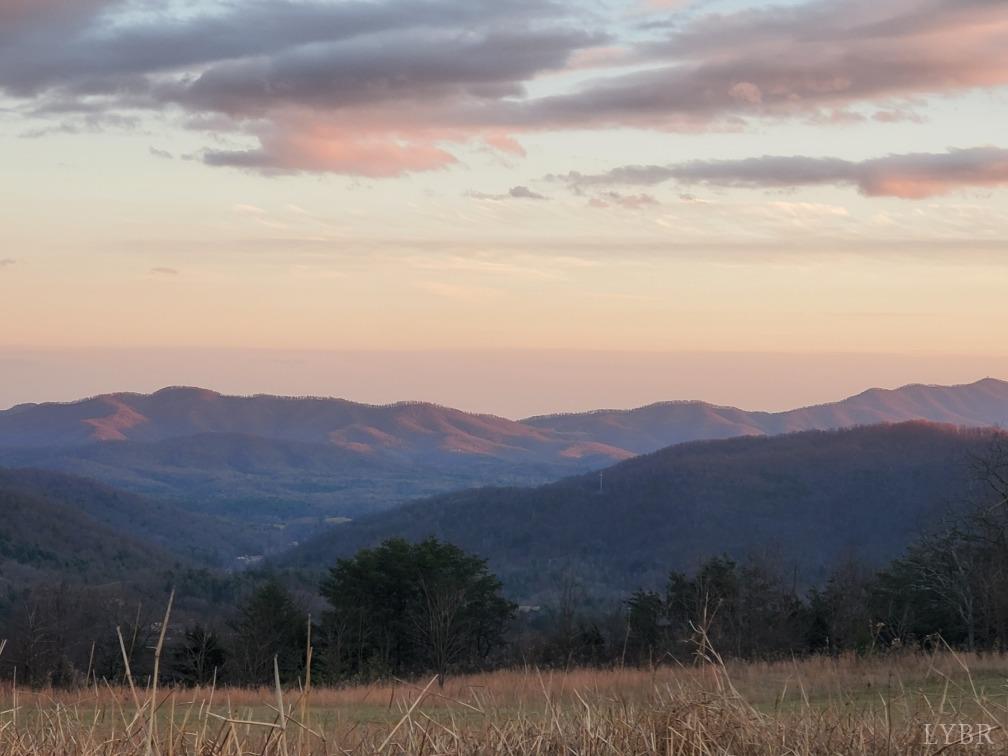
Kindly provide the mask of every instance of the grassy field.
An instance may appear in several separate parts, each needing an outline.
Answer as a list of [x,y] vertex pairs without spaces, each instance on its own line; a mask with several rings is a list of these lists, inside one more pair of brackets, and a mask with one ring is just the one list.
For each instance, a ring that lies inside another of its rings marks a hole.
[[[462,754],[909,754],[1008,753],[1008,741],[1001,727],[1008,724],[1008,658],[1001,656],[957,655],[947,651],[936,655],[902,654],[868,658],[816,658],[778,663],[719,663],[654,669],[543,671],[526,669],[450,678],[442,690],[433,681],[399,682],[347,688],[285,689],[170,689],[157,692],[101,683],[76,691],[0,689],[0,752],[13,756],[69,754],[331,754],[354,753]],[[942,730],[938,725],[971,725],[971,729]]]

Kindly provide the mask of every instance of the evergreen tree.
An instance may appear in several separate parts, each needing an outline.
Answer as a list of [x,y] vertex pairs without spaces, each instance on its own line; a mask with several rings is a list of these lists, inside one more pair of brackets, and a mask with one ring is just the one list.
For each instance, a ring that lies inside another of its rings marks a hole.
[[282,681],[293,681],[303,669],[307,631],[307,614],[297,603],[289,591],[277,581],[270,581],[259,588],[240,606],[238,616],[232,625],[233,637],[232,670],[237,681],[247,684],[271,684],[274,676],[273,663],[276,657]]
[[414,545],[400,539],[390,539],[376,548],[361,550],[353,559],[340,560],[322,586],[322,594],[331,606],[324,618],[323,631],[329,645],[326,661],[330,674],[370,677],[385,674],[414,674],[424,671],[436,671],[442,681],[451,666],[476,668],[500,642],[504,631],[516,608],[501,595],[501,582],[488,571],[485,561],[433,538]]

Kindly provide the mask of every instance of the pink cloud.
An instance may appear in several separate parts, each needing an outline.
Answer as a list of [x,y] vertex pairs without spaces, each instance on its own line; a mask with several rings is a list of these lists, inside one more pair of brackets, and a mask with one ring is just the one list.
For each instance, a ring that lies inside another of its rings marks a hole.
[[493,133],[482,136],[482,141],[488,146],[498,151],[519,157],[526,157],[526,152],[523,146],[512,136],[502,133]]
[[867,196],[889,196],[907,199],[920,199],[948,193],[959,189],[971,187],[983,187],[987,188],[1008,185],[1008,151],[994,148],[980,148],[972,150],[958,150],[939,156],[917,155],[895,156],[867,162],[857,181],[860,191]]
[[212,165],[227,165],[276,172],[332,172],[374,178],[390,178],[410,173],[441,169],[458,162],[455,157],[438,145],[438,139],[429,134],[394,134],[386,132],[349,131],[331,127],[323,121],[311,122],[286,120],[280,125],[274,125],[259,136],[260,148],[232,151],[213,151],[205,154],[204,161]]

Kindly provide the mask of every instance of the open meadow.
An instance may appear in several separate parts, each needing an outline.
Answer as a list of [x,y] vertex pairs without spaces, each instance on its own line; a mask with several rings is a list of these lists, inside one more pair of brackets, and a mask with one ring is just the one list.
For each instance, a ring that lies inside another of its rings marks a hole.
[[545,671],[522,669],[448,678],[442,689],[435,680],[390,682],[355,687],[304,689],[177,688],[154,691],[101,681],[77,690],[22,690],[8,683],[0,691],[0,752],[14,756],[173,754],[369,754],[903,754],[1002,753],[1008,750],[1008,657],[945,653],[905,653],[865,658],[846,656],[760,663],[711,662],[700,665],[643,669]]

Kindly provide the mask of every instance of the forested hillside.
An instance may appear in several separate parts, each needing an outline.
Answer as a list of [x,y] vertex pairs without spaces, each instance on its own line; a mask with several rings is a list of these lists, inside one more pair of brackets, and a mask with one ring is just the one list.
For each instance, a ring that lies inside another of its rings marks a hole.
[[[172,504],[128,493],[88,479],[41,470],[0,468],[0,493],[4,498],[3,516],[0,520],[0,537],[12,544],[8,558],[19,560],[17,544],[33,544],[34,551],[60,555],[60,560],[51,564],[50,570],[58,572],[82,559],[90,563],[89,570],[100,576],[107,565],[109,576],[118,574],[118,567],[106,563],[107,556],[121,547],[126,555],[137,553],[138,559],[135,566],[152,567],[170,556],[189,564],[231,568],[237,555],[257,553],[265,538],[274,538],[278,544],[285,542],[267,531],[234,521],[182,509]],[[72,569],[67,576],[74,577]]]
[[415,540],[434,535],[487,558],[513,594],[530,599],[554,589],[564,577],[574,575],[590,595],[614,594],[633,586],[657,585],[671,569],[691,570],[706,558],[723,553],[738,557],[760,551],[793,565],[801,582],[817,582],[833,562],[850,555],[877,565],[898,555],[922,528],[933,523],[942,511],[967,499],[971,484],[971,459],[989,447],[994,432],[915,422],[835,431],[813,431],[773,437],[753,437],[683,444],[624,462],[602,471],[535,488],[490,488],[437,497],[329,530],[286,555],[281,563],[319,568],[393,535]]
[[136,540],[73,507],[3,481],[0,485],[0,511],[4,512],[0,524],[0,584],[9,590],[26,586],[37,581],[59,581],[67,578],[103,582],[119,580],[149,569],[168,568],[174,560],[168,552]]
[[317,525],[327,517],[354,517],[391,507],[409,499],[486,484],[524,484],[551,481],[577,468],[567,465],[529,463],[522,465],[479,457],[468,458],[464,464],[441,462],[422,463],[399,457],[377,455],[316,443],[289,441],[238,434],[210,433],[152,442],[119,441],[68,447],[0,450],[0,464],[48,469],[91,478],[133,492],[174,502],[183,509],[238,518],[245,522],[292,526],[299,532]]

